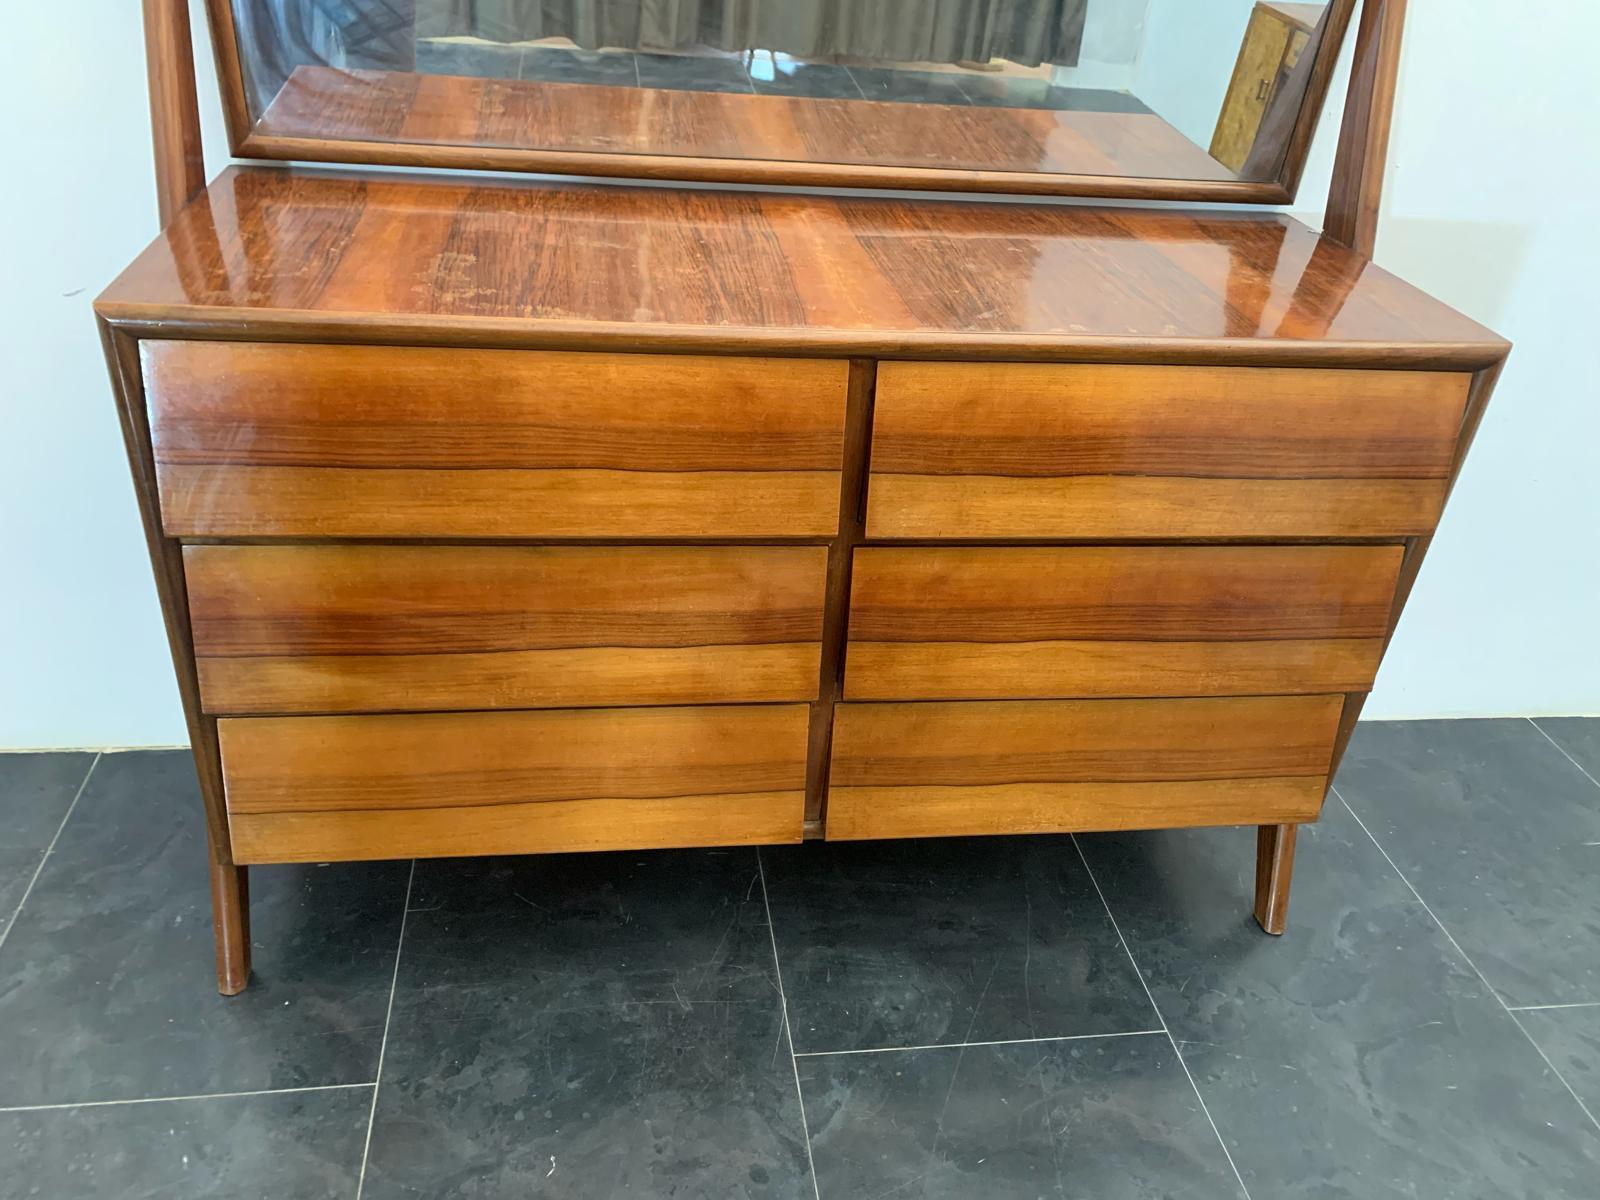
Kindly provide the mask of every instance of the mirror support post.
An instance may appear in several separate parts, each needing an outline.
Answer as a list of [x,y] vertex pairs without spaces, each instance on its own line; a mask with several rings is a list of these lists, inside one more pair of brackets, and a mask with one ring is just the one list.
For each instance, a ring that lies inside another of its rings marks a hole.
[[1405,0],[1363,0],[1351,73],[1324,223],[1324,235],[1371,259],[1373,254],[1393,110],[1406,5]]
[[143,18],[159,216],[163,229],[189,200],[205,188],[204,164],[188,6],[186,0],[143,0]]

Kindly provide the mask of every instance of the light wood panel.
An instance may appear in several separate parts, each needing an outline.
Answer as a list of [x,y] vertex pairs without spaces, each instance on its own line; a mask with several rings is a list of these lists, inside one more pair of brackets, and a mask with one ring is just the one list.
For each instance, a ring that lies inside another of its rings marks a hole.
[[173,536],[701,537],[826,535],[835,529],[847,363],[821,360],[748,359],[395,347],[148,341],[141,347],[165,529]]
[[397,811],[329,811],[238,814],[231,819],[235,852],[240,862],[252,864],[545,853],[791,843],[801,841],[803,790],[768,793],[717,794],[656,799],[609,798]]
[[1267,698],[1050,701],[841,705],[836,714],[827,834],[834,839],[1313,820],[1320,804],[1342,696]]
[[1052,697],[1250,695],[1364,690],[1371,684],[1381,652],[1403,549],[1399,546],[955,548],[861,548],[856,557],[845,684],[846,699],[962,699]]
[[203,706],[215,713],[304,713],[811,700],[817,693],[827,551],[824,547],[487,547],[335,545],[331,546],[189,546],[184,557]]
[[693,472],[338,469],[169,466],[157,468],[166,533],[176,537],[426,537],[575,539],[604,537],[671,538],[818,537],[832,533],[838,496],[838,472]]
[[867,530],[870,537],[940,538],[1399,537],[1431,530],[1440,509],[1470,377],[1452,373],[1251,368],[959,363],[885,363],[878,378]]
[[226,718],[218,722],[230,824],[239,862],[254,862],[794,841],[802,835],[808,706],[786,705],[333,717]]
[[638,798],[798,789],[804,785],[806,710],[804,705],[756,705],[696,708],[679,707],[318,717],[224,718],[219,723],[229,813],[349,809],[429,808],[596,798]]
[[1319,813],[1327,780],[1318,776],[1159,782],[991,784],[962,786],[831,787],[826,837],[831,840],[1080,832],[1311,821]]

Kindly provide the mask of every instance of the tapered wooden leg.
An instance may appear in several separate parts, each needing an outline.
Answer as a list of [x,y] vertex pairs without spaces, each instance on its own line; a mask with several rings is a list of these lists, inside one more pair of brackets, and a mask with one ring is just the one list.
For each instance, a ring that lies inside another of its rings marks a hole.
[[1254,915],[1263,930],[1270,935],[1282,935],[1285,929],[1298,825],[1294,824],[1259,825],[1258,834]]
[[231,996],[242,992],[247,985],[250,972],[249,902],[247,868],[242,866],[218,864],[213,862],[211,866],[211,892],[214,927],[218,989],[221,994]]

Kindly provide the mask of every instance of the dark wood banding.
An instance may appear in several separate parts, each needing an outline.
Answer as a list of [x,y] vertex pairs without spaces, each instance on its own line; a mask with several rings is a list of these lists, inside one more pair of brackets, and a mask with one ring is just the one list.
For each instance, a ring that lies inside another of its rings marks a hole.
[[322,546],[189,546],[184,554],[202,704],[212,713],[359,712],[809,700],[816,697],[827,551],[822,547],[489,547],[326,545]]

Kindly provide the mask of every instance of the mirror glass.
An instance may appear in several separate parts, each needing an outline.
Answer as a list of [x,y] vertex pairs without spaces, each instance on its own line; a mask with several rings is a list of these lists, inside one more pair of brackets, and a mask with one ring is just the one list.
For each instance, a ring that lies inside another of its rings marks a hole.
[[[236,102],[249,129],[244,155],[578,170],[590,155],[825,165],[846,182],[905,172],[909,184],[925,183],[917,171],[1225,182],[1280,180],[1307,97],[1316,102],[1313,66],[1348,21],[1348,0],[1327,5],[1276,0],[213,0],[220,33],[237,44]],[[633,160],[639,174],[734,179],[737,173],[682,172]],[[761,178],[816,183],[829,173],[775,169]],[[363,144],[343,156],[329,144]],[[410,148],[389,160],[382,147]],[[1038,179],[1028,190],[1055,190]]]

